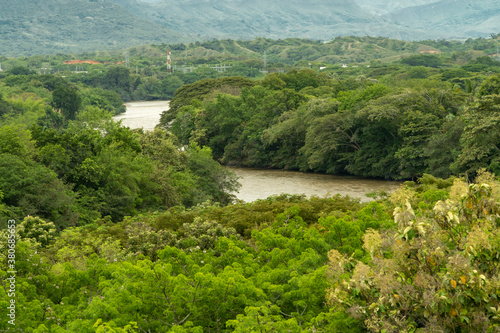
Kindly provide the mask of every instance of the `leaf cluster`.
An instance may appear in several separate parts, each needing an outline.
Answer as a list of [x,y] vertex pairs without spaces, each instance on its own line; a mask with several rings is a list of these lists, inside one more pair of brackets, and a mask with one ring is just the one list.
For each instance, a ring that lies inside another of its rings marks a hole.
[[370,252],[370,259],[363,262],[333,250],[329,253],[331,286],[327,298],[331,306],[347,309],[354,318],[363,319],[368,330],[375,332],[450,332],[463,331],[474,332],[495,331],[499,324],[497,312],[499,240],[497,225],[500,220],[498,213],[498,181],[490,174],[482,172],[475,183],[467,184],[463,180],[455,179],[449,191],[449,198],[437,201],[433,206],[427,207],[418,204],[419,210],[413,210],[415,198],[410,190],[403,190],[392,196],[395,204],[394,220],[398,225],[397,229],[384,233],[375,230],[365,233],[362,246]]

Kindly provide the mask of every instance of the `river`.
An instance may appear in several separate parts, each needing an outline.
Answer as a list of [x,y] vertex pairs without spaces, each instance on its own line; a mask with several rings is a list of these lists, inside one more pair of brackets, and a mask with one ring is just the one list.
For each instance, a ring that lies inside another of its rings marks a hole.
[[237,196],[239,199],[249,202],[259,199],[264,199],[270,196],[284,193],[293,194],[305,194],[308,196],[317,196],[322,197],[336,194],[347,195],[361,199],[361,201],[367,201],[372,200],[364,195],[370,192],[384,190],[382,191],[391,192],[395,190],[400,186],[400,182],[366,179],[349,176],[338,176],[291,171],[275,170],[265,170],[249,168],[238,168],[230,167],[236,173],[242,186]]
[[[338,176],[278,170],[264,170],[258,169],[229,167],[236,173],[242,186],[236,195],[238,199],[249,202],[259,199],[264,199],[270,196],[284,193],[295,194],[305,194],[309,196],[323,196],[339,194],[358,198],[362,201],[372,200],[364,195],[370,192],[382,190],[388,192],[392,192],[400,186],[399,182],[368,179],[348,176]],[[169,101],[152,101],[150,102],[132,102],[124,104],[127,109],[125,113],[114,117],[115,120],[122,120],[123,125],[133,128],[142,128],[146,130],[153,130],[160,118],[160,114],[169,108]]]
[[122,124],[133,129],[142,128],[145,130],[154,130],[154,128],[159,122],[161,113],[169,109],[169,101],[146,101],[142,102],[133,102],[125,103],[126,108],[126,112],[112,118],[116,120],[122,120]]

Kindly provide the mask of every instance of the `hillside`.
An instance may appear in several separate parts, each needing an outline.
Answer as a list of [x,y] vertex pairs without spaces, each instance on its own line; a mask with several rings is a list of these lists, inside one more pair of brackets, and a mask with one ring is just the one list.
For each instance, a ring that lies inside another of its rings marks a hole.
[[171,51],[172,64],[174,72],[186,74],[192,78],[182,81],[193,83],[196,77],[195,73],[188,73],[199,67],[196,72],[203,77],[212,77],[219,74],[208,67],[220,64],[235,65],[223,75],[241,75],[247,77],[255,77],[262,74],[258,71],[264,68],[268,71],[287,71],[294,67],[302,68],[309,67],[317,70],[321,67],[332,65],[368,65],[387,64],[412,56],[430,54],[438,55],[448,65],[456,64],[463,65],[479,57],[489,56],[495,59],[500,34],[494,38],[470,39],[464,42],[440,40],[436,41],[430,40],[415,42],[379,37],[338,37],[328,42],[306,39],[293,38],[276,40],[261,37],[250,40],[233,40],[229,39],[187,43],[169,43],[149,44],[114,50],[40,56],[20,58],[11,58],[0,56],[3,70],[7,71],[17,66],[24,66],[37,72],[51,73],[73,71],[77,63],[80,70],[95,71],[102,71],[101,65],[89,65],[88,61],[95,61],[107,66],[123,63],[128,55],[130,68],[134,71],[145,71],[146,75],[164,75],[166,71],[167,51]]
[[387,18],[374,15],[363,9],[354,1],[328,0],[317,0],[313,2],[307,2],[299,0],[289,1],[270,1],[257,0],[247,1],[211,0],[207,1],[191,0],[176,2],[161,0],[148,4],[134,0],[110,0],[143,17],[172,29],[205,39],[238,38],[253,38],[259,36],[278,39],[291,37],[329,40],[337,36],[350,35],[363,36],[368,35],[410,39],[419,39],[432,37],[428,32],[403,28],[390,22]]
[[184,0],[174,2],[170,0],[48,0],[20,0],[0,4],[0,54],[10,56],[41,54],[68,53],[123,48],[141,44],[186,42],[198,40],[227,39],[251,39],[262,37],[275,39],[298,38],[327,41],[339,36],[381,36],[409,41],[441,38],[463,39],[488,36],[499,31],[499,0],[483,0],[472,2],[468,0],[371,1],[365,0],[316,0],[312,3],[301,0],[286,1],[242,0]]
[[500,29],[499,20],[494,20],[499,10],[498,1],[483,0],[472,2],[465,0],[456,1],[452,0],[384,1],[352,0],[348,1],[332,0],[319,0],[308,2],[299,0],[289,1],[270,1],[256,0],[248,1],[210,0],[206,1],[188,0],[173,2],[169,0],[151,0],[146,3],[139,0],[109,0],[118,4],[142,17],[175,30],[205,39],[218,38],[253,38],[259,36],[271,38],[287,38],[291,37],[329,40],[337,36],[353,35],[358,36],[381,36],[407,40],[419,40],[426,39],[484,37]]
[[443,0],[419,6],[408,7],[391,13],[388,17],[390,20],[409,28],[413,27],[418,28],[432,28],[440,32],[442,38],[465,38],[489,35],[491,33],[497,32],[500,28],[500,1],[496,0],[479,0],[475,1],[465,0]]
[[177,42],[183,35],[134,15],[120,6],[104,0],[95,1],[79,0],[20,0],[11,2],[1,2],[0,7],[0,25],[2,33],[0,35],[0,54],[9,56],[28,55],[39,53],[57,53],[80,52],[90,49],[108,49],[162,41]]
[[[422,42],[412,42],[380,37],[347,37],[338,37],[326,43],[314,40],[293,38],[278,40],[263,38],[258,38],[251,40],[217,40],[174,45],[170,44],[154,45],[157,49],[160,49],[165,57],[167,49],[172,50],[172,60],[174,65],[209,63],[217,63],[221,61],[248,61],[252,59],[262,66],[265,52],[267,63],[271,65],[282,64],[292,65],[299,63],[306,66],[309,62],[321,64],[366,63],[371,61],[392,62],[413,54],[418,54],[428,52],[439,52],[437,48],[427,45]],[[494,40],[484,40],[484,45],[492,44]],[[457,43],[456,47],[462,45]]]
[[358,5],[363,9],[367,11],[376,15],[384,15],[389,14],[395,11],[405,8],[417,6],[438,2],[440,0],[355,0]]

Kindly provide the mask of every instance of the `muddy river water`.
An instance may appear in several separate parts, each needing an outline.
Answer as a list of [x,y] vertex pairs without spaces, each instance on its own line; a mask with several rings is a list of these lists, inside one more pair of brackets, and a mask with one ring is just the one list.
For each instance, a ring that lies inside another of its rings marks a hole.
[[[304,194],[308,196],[323,196],[339,194],[359,198],[363,201],[371,200],[364,195],[370,192],[382,190],[388,192],[392,192],[400,186],[399,182],[368,179],[348,176],[338,176],[278,170],[264,170],[248,168],[241,168],[229,167],[236,173],[242,186],[240,190],[236,195],[239,199],[249,202],[259,199],[263,199],[273,195],[278,195],[283,193],[296,194]],[[149,102],[134,102],[126,103],[127,112],[113,118],[117,120],[122,120],[123,125],[133,128],[143,128],[147,130],[153,130],[160,118],[160,114],[169,108],[169,101],[153,101]]]

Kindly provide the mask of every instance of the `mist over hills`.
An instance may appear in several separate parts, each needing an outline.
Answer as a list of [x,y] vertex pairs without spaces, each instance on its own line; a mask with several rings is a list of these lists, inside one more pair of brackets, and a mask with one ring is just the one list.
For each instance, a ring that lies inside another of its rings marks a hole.
[[142,17],[177,31],[185,33],[197,38],[230,38],[234,39],[241,38],[247,39],[261,36],[275,39],[295,37],[325,40],[329,40],[337,36],[353,35],[360,36],[385,36],[410,40],[432,38],[432,34],[427,31],[404,27],[393,23],[390,18],[379,15],[368,6],[366,10],[360,7],[356,1],[334,0],[317,0],[313,1],[295,0],[288,1],[284,0],[267,1],[263,0],[184,0],[180,1],[162,0],[148,0],[152,3],[145,3],[138,0],[109,0],[118,4]]
[[316,0],[312,1],[298,0],[177,0],[18,0],[10,2],[3,1],[0,5],[0,54],[13,56],[41,53],[71,52],[122,47],[151,43],[169,43],[228,38],[235,39],[251,39],[259,36],[276,39],[294,37],[328,41],[337,36],[381,36],[407,40],[437,39],[441,38],[462,39],[487,36],[500,31],[500,0]]
[[86,50],[107,49],[168,40],[173,41],[185,40],[185,36],[166,27],[136,16],[119,5],[108,1],[91,0],[17,0],[15,1],[0,1],[0,55],[14,56],[23,55],[31,55],[39,53],[58,53],[80,52]]
[[[441,1],[439,0],[355,0],[356,3],[363,9],[373,14],[378,15],[387,15],[399,10],[406,8],[424,5]],[[162,0],[155,0],[160,1]]]
[[313,1],[295,0],[286,1],[282,0],[269,1],[261,0],[183,0],[179,1],[165,0],[129,0],[109,0],[121,5],[142,17],[172,29],[200,38],[252,38],[260,36],[271,38],[284,38],[293,37],[328,40],[338,36],[350,35],[363,36],[381,36],[409,40],[436,39],[442,38],[461,39],[487,36],[500,30],[500,25],[497,14],[500,8],[499,0],[353,0],[317,0]]
[[262,36],[269,38],[282,38],[293,37],[329,40],[338,35],[355,35],[363,33],[363,27],[371,23],[374,18],[371,14],[363,11],[354,1],[332,0],[318,0],[311,2],[300,0],[287,1],[283,0],[274,1],[256,0],[219,0],[215,1],[185,0],[179,2],[167,1],[160,1],[148,6],[135,0],[112,0],[128,9],[136,12],[143,17],[174,30],[180,31],[199,38],[251,38]]
[[442,0],[419,6],[409,7],[395,11],[388,16],[394,23],[407,27],[424,27],[428,29],[434,29],[440,34],[441,38],[461,38],[479,36],[486,36],[491,33],[500,31],[500,0]]

